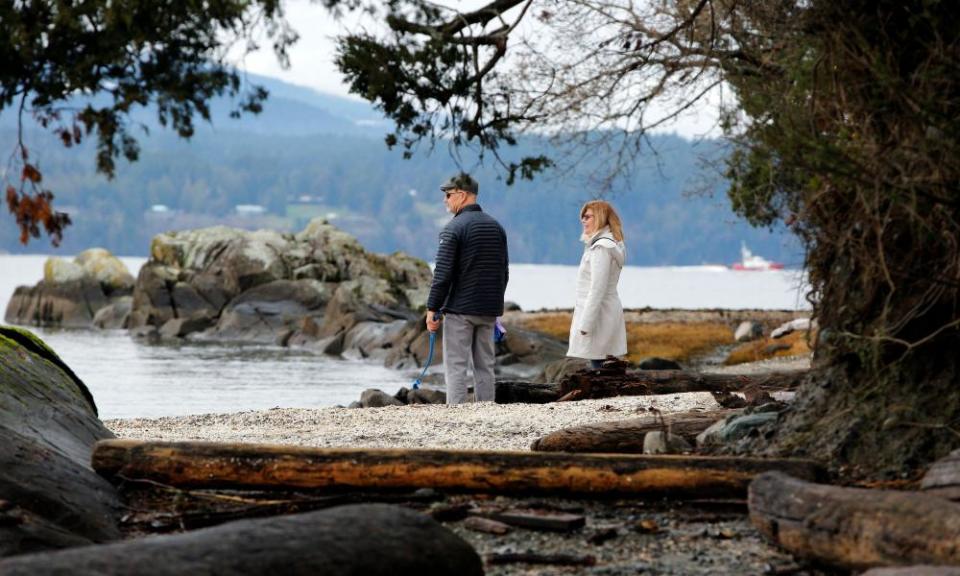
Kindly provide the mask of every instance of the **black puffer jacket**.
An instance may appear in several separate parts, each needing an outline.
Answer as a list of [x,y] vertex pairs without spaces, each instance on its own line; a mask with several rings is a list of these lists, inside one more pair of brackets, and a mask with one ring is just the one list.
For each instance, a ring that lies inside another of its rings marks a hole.
[[488,316],[499,316],[503,314],[505,289],[508,281],[508,254],[506,234],[501,226],[495,219],[483,212],[479,205],[471,204],[463,208],[442,230],[439,237],[440,241],[435,263],[434,276],[427,304],[428,309],[458,314]]

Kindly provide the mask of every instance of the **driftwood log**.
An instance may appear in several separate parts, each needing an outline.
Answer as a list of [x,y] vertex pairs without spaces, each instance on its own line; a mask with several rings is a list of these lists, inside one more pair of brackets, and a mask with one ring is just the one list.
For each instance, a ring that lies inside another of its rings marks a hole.
[[715,457],[605,455],[484,451],[373,449],[329,449],[266,445],[187,442],[177,443],[107,440],[96,445],[92,465],[102,476],[115,479],[144,479],[179,487],[239,489],[400,488],[430,488],[510,493],[607,494],[668,494],[674,497],[744,497],[750,480],[759,473],[778,469],[809,480],[818,477],[821,469],[811,461]]
[[690,412],[662,417],[653,415],[618,421],[597,423],[561,429],[536,440],[531,445],[531,450],[550,452],[623,453],[643,453],[644,437],[647,432],[667,430],[695,442],[695,437],[715,422],[729,415],[732,411]]
[[572,374],[560,382],[560,398],[579,399],[602,398],[618,396],[666,394],[692,392],[735,392],[749,390],[794,390],[807,374],[801,371],[773,373],[755,376],[723,374],[705,374],[676,370],[642,370],[625,372],[603,369],[582,371]]
[[495,402],[500,404],[517,403],[543,404],[555,401],[559,398],[559,386],[554,383],[538,383],[519,381],[497,381],[495,385]]
[[859,570],[875,567],[921,564],[960,565],[960,504],[920,493],[838,487],[811,483],[774,472],[761,475],[751,484],[748,499],[751,521],[767,538],[796,555],[830,565]]
[[216,574],[220,576],[242,576],[264,574],[304,575],[410,574],[427,575],[457,574],[467,576],[483,574],[482,562],[470,545],[425,515],[405,508],[383,505],[355,505],[302,514],[236,522],[180,534],[136,539],[112,544],[79,547],[54,553],[23,555],[0,562],[0,574],[7,576],[37,576],[69,574],[73,576],[103,576],[136,574],[142,576],[170,576],[186,574]]

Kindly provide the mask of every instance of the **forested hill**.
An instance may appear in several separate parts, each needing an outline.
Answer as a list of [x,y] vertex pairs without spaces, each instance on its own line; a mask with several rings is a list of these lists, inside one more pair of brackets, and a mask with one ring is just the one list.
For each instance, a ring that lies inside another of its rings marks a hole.
[[[323,216],[355,235],[370,249],[383,252],[401,250],[429,260],[433,258],[438,230],[450,217],[443,211],[438,184],[457,168],[446,147],[439,146],[430,154],[420,149],[410,161],[383,146],[383,136],[389,127],[368,105],[259,77],[272,93],[261,116],[227,119],[228,102],[214,104],[215,125],[200,127],[192,141],[184,142],[158,127],[147,112],[137,117],[150,128],[150,136],[141,137],[141,159],[135,163],[119,162],[114,181],[93,173],[93,149],[88,145],[66,150],[47,134],[28,129],[32,159],[38,162],[61,210],[70,212],[73,222],[58,253],[71,254],[92,246],[103,246],[120,255],[146,255],[151,237],[160,231],[222,224],[248,228],[300,229],[312,217]],[[685,265],[736,261],[742,241],[762,255],[798,267],[802,262],[794,239],[785,233],[754,229],[731,214],[721,182],[713,182],[713,197],[688,194],[702,181],[698,157],[716,145],[665,135],[651,138],[660,155],[637,168],[630,187],[607,197],[618,207],[625,222],[629,265]],[[480,204],[507,228],[512,262],[572,264],[580,258],[578,207],[596,194],[577,173],[551,174],[507,187],[492,166],[473,170],[481,185]],[[20,247],[14,221],[4,210],[0,216],[0,252],[54,252],[45,237]],[[12,150],[15,126],[9,114],[0,119],[1,140]],[[523,145],[529,152],[550,153],[545,143],[527,140]]]

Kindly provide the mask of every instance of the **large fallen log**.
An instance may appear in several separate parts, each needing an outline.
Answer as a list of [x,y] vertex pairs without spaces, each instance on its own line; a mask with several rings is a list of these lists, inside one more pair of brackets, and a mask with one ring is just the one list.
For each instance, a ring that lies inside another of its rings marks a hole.
[[328,449],[285,446],[188,442],[175,443],[108,440],[97,444],[93,457],[94,470],[111,479],[144,479],[179,487],[239,489],[398,488],[431,488],[490,492],[584,494],[649,494],[682,497],[744,497],[750,480],[761,472],[778,469],[809,480],[819,477],[820,469],[815,463],[803,460],[772,460],[747,458],[611,455],[478,451],[374,449]]
[[55,553],[24,555],[0,561],[0,574],[7,576],[44,576],[48,575],[101,576],[136,574],[140,576],[170,576],[186,574],[216,574],[220,576],[244,576],[258,574],[310,575],[404,574],[435,575],[456,574],[466,576],[483,574],[482,562],[469,544],[425,515],[404,508],[384,505],[356,505],[339,507],[324,511],[254,520],[245,520],[175,535],[143,538],[105,545],[78,547]]
[[531,445],[531,450],[550,452],[626,453],[643,453],[644,437],[647,432],[666,430],[695,442],[696,436],[717,421],[729,415],[732,411],[723,410],[708,412],[691,412],[663,416],[651,415],[619,421],[595,423],[558,430],[536,440]]
[[748,499],[751,522],[769,539],[795,555],[830,565],[859,570],[875,567],[920,564],[960,564],[960,504],[920,493],[848,488],[809,483],[777,472],[760,475],[751,485]]
[[577,399],[600,398],[631,395],[647,395],[692,392],[734,392],[750,390],[792,390],[798,386],[807,373],[798,371],[773,373],[755,376],[724,374],[705,374],[676,370],[643,370],[624,372],[603,369],[581,371],[570,375],[559,383],[561,397],[573,394]]

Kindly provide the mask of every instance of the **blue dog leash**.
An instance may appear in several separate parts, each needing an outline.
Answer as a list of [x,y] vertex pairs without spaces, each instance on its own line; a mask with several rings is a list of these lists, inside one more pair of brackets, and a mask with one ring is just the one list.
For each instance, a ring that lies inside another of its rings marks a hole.
[[[428,356],[423,369],[421,373],[413,383],[412,387],[413,391],[419,389],[422,382],[422,380],[431,364],[434,352],[436,337],[436,332],[432,331],[429,335],[429,349]],[[434,314],[433,320],[438,321],[442,315],[439,312]]]

